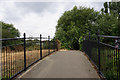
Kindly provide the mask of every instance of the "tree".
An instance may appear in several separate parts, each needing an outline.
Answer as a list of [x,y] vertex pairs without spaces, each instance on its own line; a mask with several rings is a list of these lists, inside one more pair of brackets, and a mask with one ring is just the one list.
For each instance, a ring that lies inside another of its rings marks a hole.
[[108,13],[108,3],[106,2],[104,3],[105,13]]
[[117,35],[116,29],[118,28],[116,26],[118,25],[118,21],[117,16],[119,15],[115,14],[117,15],[110,13],[112,14],[107,13],[105,14],[100,14],[98,19],[97,20],[98,26],[100,30],[100,34],[102,35],[106,35],[115,36]]
[[[16,38],[20,36],[20,34],[19,30],[15,28],[12,24],[8,24],[3,22],[0,22],[1,25],[2,23],[2,36],[3,40],[5,38]],[[10,40],[12,41],[2,41],[2,46],[11,45],[12,44],[16,44],[22,42],[20,40],[14,41]]]
[[118,34],[116,35],[120,36],[120,1],[118,2],[109,2],[109,5],[110,13],[118,14],[118,18],[117,16],[118,20],[118,23],[116,31]]
[[[104,4],[104,8],[100,10],[103,12],[103,10],[106,14],[109,13],[110,14],[115,16],[113,17],[116,17],[118,21],[116,28],[116,35],[119,36],[120,36],[120,1],[118,2],[105,2]],[[108,12],[108,11],[109,11],[110,12]],[[119,16],[116,16],[117,15]]]
[[58,21],[58,23],[56,27],[56,29],[55,38],[59,39],[61,41],[62,45],[62,47],[70,49],[79,49],[79,40],[83,38],[80,38],[80,37],[89,33],[90,30],[92,33],[96,33],[96,29],[98,28],[97,25],[96,21],[99,14],[99,12],[98,12],[93,9],[88,8],[84,7],[79,7],[78,9],[76,5],[72,10],[66,11],[64,13],[60,18]]
[[20,34],[19,30],[15,28],[12,24],[7,24],[3,22],[0,22],[1,25],[2,23],[2,38],[15,38],[20,36]]

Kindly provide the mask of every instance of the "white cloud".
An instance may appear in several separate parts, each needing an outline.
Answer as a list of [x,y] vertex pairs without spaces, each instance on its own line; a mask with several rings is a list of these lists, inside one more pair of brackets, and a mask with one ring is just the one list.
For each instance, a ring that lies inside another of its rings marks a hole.
[[[111,1],[113,1],[111,0],[0,0],[2,1],[6,1],[13,2],[11,1],[22,2],[100,2]],[[113,0],[114,1],[116,1],[116,0]],[[120,1],[118,0],[117,0],[117,1]]]
[[[93,2],[89,2],[85,3],[86,2],[82,2],[79,0],[69,0],[70,2],[67,2],[68,0],[65,1],[66,0],[58,0],[53,2],[55,3],[47,3],[46,5],[45,1],[49,1],[47,0],[45,0],[44,3],[41,1],[40,3],[40,0],[38,1],[37,5],[31,2],[27,2],[27,0],[21,1],[23,0],[21,0],[19,4],[19,0],[3,0],[5,1],[1,1],[0,6],[0,18],[1,18],[0,20],[6,22],[6,23],[10,23],[14,24],[16,28],[18,28],[21,33],[21,36],[23,36],[23,33],[26,32],[27,34],[27,36],[39,36],[39,34],[43,34],[41,35],[46,36],[50,35],[52,37],[54,36],[55,30],[55,26],[57,25],[57,21],[59,18],[64,12],[64,11],[72,9],[74,5],[81,6],[92,7],[96,9],[96,10],[100,10],[101,6],[102,6],[101,3],[94,3],[93,5]],[[35,2],[37,0],[33,1]],[[52,0],[51,0],[52,2],[54,1]],[[23,2],[26,1],[25,3]],[[34,0],[30,0],[32,1]],[[89,0],[91,1],[93,0]],[[24,3],[21,3],[22,2]]]
[[17,26],[17,27],[21,32],[22,30],[22,35],[25,31],[29,36],[39,36],[40,33],[44,35],[42,36],[48,36],[49,35],[53,37],[54,36],[55,28],[55,27],[57,23],[58,14],[54,14],[46,12],[45,12],[43,16],[44,17],[39,16],[39,14],[34,13],[30,13],[22,17],[25,17],[20,21],[16,23],[15,22],[15,26]]

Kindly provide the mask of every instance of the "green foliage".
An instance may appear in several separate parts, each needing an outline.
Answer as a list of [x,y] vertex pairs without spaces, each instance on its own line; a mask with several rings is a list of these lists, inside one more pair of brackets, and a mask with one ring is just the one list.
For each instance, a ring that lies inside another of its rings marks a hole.
[[49,48],[48,41],[44,41],[42,44],[42,48],[44,49],[48,49]]
[[[65,11],[63,15],[59,18],[58,23],[56,27],[56,31],[55,36],[56,39],[60,40],[61,44],[62,44],[62,48],[73,49],[77,49],[81,47],[82,45],[82,38],[84,35],[88,35],[89,33],[90,31],[91,33],[91,35],[96,35],[96,34],[99,28],[100,30],[100,34],[103,35],[109,35],[114,36],[119,35],[120,31],[119,31],[120,29],[118,29],[119,22],[118,18],[119,16],[120,15],[115,13],[116,11],[119,12],[119,8],[116,6],[118,9],[116,10],[115,11],[113,5],[119,5],[119,3],[115,4],[117,3],[110,3],[106,2],[102,5],[104,5],[104,9],[103,7],[100,12],[94,10],[94,9],[83,7],[79,7],[79,9],[76,5],[72,10],[66,11]],[[109,40],[105,40],[106,42]],[[104,41],[104,39],[101,40]],[[109,10],[110,9],[112,10]]]
[[108,13],[108,3],[106,2],[104,3],[105,13]]
[[[116,26],[116,33],[114,33],[118,36],[120,36],[120,28],[119,30],[120,22],[120,1],[118,2],[106,2],[104,3],[104,7],[101,11],[103,11],[104,8],[104,12],[106,13],[110,13],[108,14],[114,16],[116,18],[115,21],[117,19],[118,24]],[[108,11],[109,9],[109,12]],[[116,15],[117,15],[117,16],[116,17]],[[114,19],[113,18],[113,20],[114,20]],[[114,24],[113,23],[113,25],[114,25]]]
[[[79,8],[75,6],[72,10],[66,11],[64,13],[60,18],[56,27],[56,31],[55,36],[56,39],[60,40],[61,44],[62,44],[62,48],[73,49],[78,49],[82,50],[83,38],[84,36],[89,34],[90,31],[91,33],[91,35],[96,35],[96,34],[99,28],[100,30],[100,34],[103,35],[116,36],[118,35],[119,37],[120,33],[120,2],[106,2],[102,5],[104,5],[104,8],[100,9],[102,10],[98,12],[93,9],[83,7],[79,7]],[[112,66],[114,62],[110,61],[104,64],[107,66],[102,68],[105,70],[104,75],[105,75],[107,79],[115,79],[115,77],[117,72],[116,67],[112,68],[114,67]],[[106,43],[113,44],[114,44],[113,41],[115,40],[111,39],[107,39],[101,38],[101,41]],[[95,52],[93,56],[97,55],[99,55]],[[106,56],[104,60],[103,59],[103,64],[105,59],[106,61]],[[95,57],[94,59],[96,59]]]
[[118,25],[118,21],[117,16],[119,15],[115,14],[117,15],[113,14],[110,14],[108,13],[106,14],[100,14],[98,19],[97,20],[98,26],[100,30],[100,34],[103,35],[109,35],[113,36],[114,34],[114,37],[117,33],[116,30],[117,32],[117,27],[116,26]]
[[67,11],[62,15],[58,21],[58,23],[56,27],[56,29],[55,38],[59,39],[61,41],[62,47],[69,49],[79,49],[79,38],[84,35],[88,34],[90,30],[93,33],[95,33],[97,28],[96,21],[99,14],[99,12],[98,12],[93,9],[82,7],[77,8],[76,6],[71,10]]
[[3,22],[0,22],[1,25],[2,23],[2,38],[15,38],[20,36],[20,34],[19,30],[15,28],[12,24],[7,24]]
[[[2,27],[2,36],[3,40],[5,38],[16,38],[20,36],[20,34],[19,30],[15,28],[12,24],[8,24],[0,21],[0,24],[3,24],[1,25]],[[14,44],[20,43],[22,41],[17,40],[19,41],[3,41],[2,44],[4,46]]]
[[82,45],[83,41],[83,37],[82,35],[79,39],[80,50],[82,51],[82,47],[83,43]]
[[53,41],[47,42],[49,41],[44,41],[42,44],[42,48],[45,49],[50,49],[48,48],[53,49],[54,49],[54,45],[55,46]]

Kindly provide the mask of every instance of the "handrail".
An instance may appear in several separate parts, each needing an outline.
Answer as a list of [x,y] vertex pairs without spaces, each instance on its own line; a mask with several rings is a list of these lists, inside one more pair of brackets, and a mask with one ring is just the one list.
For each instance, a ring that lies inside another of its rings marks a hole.
[[112,46],[112,45],[100,42],[100,44],[113,48],[115,48],[115,46]]
[[7,38],[3,39],[0,39],[0,41],[5,41],[10,40],[14,40],[25,39],[23,38]]
[[[25,38],[3,38],[5,39],[0,39],[0,41],[4,41],[11,40],[16,40],[23,39]],[[39,37],[27,37],[26,39],[39,39]],[[42,37],[42,39],[49,39],[46,37]],[[50,39],[52,39],[51,37]]]
[[110,38],[120,39],[120,36],[108,36],[102,35],[98,35],[99,37]]

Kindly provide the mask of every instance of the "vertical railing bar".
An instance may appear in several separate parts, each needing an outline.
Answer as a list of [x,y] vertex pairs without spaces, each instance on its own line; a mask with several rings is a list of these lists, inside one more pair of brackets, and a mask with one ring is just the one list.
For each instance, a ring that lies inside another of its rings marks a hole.
[[12,74],[12,54],[13,54],[11,49],[11,76]]
[[[116,47],[114,50],[114,69],[116,73],[116,68],[115,70],[116,64]],[[116,78],[116,74],[115,72],[115,76]]]
[[117,55],[117,47],[116,50],[116,61],[117,73],[117,77],[116,75],[117,79],[118,80],[118,66]]
[[54,44],[55,48],[54,46],[56,52],[56,41],[54,41]]
[[118,70],[119,70],[119,66],[117,65],[119,65],[118,61],[119,63],[118,58],[118,47],[117,50],[116,55],[117,55],[116,59],[117,63],[116,67],[117,67],[117,80],[118,80],[119,75],[119,71]]
[[10,52],[8,50],[8,80],[10,77]]
[[112,69],[114,70],[114,49],[112,49],[112,62],[113,60],[112,66],[113,68]]
[[[29,59],[28,53],[26,56],[27,56],[27,60],[26,65],[26,67]],[[24,68],[24,51],[23,53],[23,70]],[[21,51],[22,50],[24,50],[24,45],[23,43]],[[27,49],[27,45],[26,43],[26,47]]]
[[4,66],[3,64],[4,68],[4,79],[5,77],[5,60],[6,48],[4,48]]
[[[109,57],[109,61],[111,64],[111,55],[112,57],[111,52],[111,48],[109,46],[109,55],[110,53]],[[113,68],[109,69],[112,70],[112,69]],[[111,67],[111,66],[110,65],[110,67]]]
[[49,37],[49,55],[51,52],[51,42]]
[[[20,63],[21,63],[20,68],[22,70],[22,56],[21,57]],[[20,51],[21,52],[21,51]],[[22,55],[22,54],[21,55]]]
[[108,46],[108,53],[107,51],[108,55],[108,63],[110,63],[110,50]]
[[54,44],[54,53],[55,51],[55,41],[53,42]]
[[112,70],[113,66],[112,61],[112,48],[110,46],[109,50],[110,48],[110,56],[111,68],[110,70]]
[[99,74],[100,72],[100,39],[99,34],[100,36],[100,31],[98,29],[98,55],[99,67]]
[[[31,49],[31,56],[32,60],[30,64],[34,62],[33,53]],[[33,41],[32,44],[34,44]]]
[[11,56],[12,54],[12,63],[11,64],[12,66],[11,73],[12,71],[11,76],[14,75],[14,51],[13,49]]
[[50,35],[49,37],[49,55],[51,51],[50,52],[51,48],[50,50],[51,46]]
[[3,62],[2,55],[3,57],[2,50],[2,45],[0,48],[0,57],[1,61],[0,66],[0,77],[1,75],[0,79],[2,79],[2,73],[3,67],[2,69]]
[[48,54],[50,54],[50,42],[49,39],[50,41],[50,36],[48,36]]
[[16,58],[16,54],[18,53],[15,53],[15,73],[17,73],[17,69]]
[[[30,64],[34,62],[34,60],[32,50],[31,51],[31,56],[32,60]],[[32,44],[34,44],[33,41]]]
[[[116,47],[115,56],[115,67],[117,67],[117,58],[116,60],[117,56],[117,49]],[[117,73],[116,74],[116,79],[117,77]],[[117,72],[117,68],[116,71]]]
[[14,71],[15,67],[14,56],[15,51],[14,50],[12,56],[13,54],[13,62],[12,60],[13,64],[13,67],[12,76],[16,73],[14,72],[15,70]]
[[[26,65],[28,66],[30,62],[30,54],[27,54],[27,59],[28,57]],[[26,45],[29,46],[29,44]]]
[[[109,63],[108,62],[107,55],[107,49],[104,50],[105,54],[105,62],[106,60],[105,64]],[[105,67],[106,67],[106,66],[105,65]]]
[[56,40],[56,51],[58,51],[58,42]]
[[56,40],[55,42],[55,52],[56,50]]
[[118,68],[119,74],[118,79],[120,80],[120,59],[119,48],[118,51]]
[[114,49],[113,57],[114,55],[113,59],[114,63],[114,68],[115,66],[115,50],[117,49]]
[[26,34],[24,32],[24,70],[26,70]]
[[[115,66],[114,67],[116,68],[116,47],[115,50],[115,58],[114,56]],[[116,74],[115,72],[115,76],[116,78]],[[117,72],[116,69],[114,70]]]
[[5,71],[6,74],[6,78],[7,76],[7,46],[6,49],[6,73]]
[[14,66],[13,65],[13,50],[11,53],[12,57],[11,62],[11,70],[10,75],[11,73],[10,78],[12,75]]
[[29,66],[33,60],[32,57],[32,50],[29,52],[31,52],[29,60]]
[[103,53],[105,64],[106,66],[106,59],[105,48],[103,48]]
[[40,33],[40,60],[42,60],[42,35]]
[[[91,59],[91,47],[89,47],[89,56]],[[89,41],[90,41],[91,37],[90,35],[92,34],[89,32]],[[89,46],[91,46],[90,42],[89,43]]]

